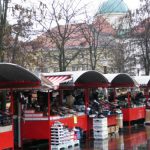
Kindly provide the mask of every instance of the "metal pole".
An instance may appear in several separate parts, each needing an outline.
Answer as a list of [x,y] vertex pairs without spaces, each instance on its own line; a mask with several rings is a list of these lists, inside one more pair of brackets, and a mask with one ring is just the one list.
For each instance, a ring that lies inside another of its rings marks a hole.
[[131,105],[131,95],[128,91],[128,107],[132,106]]
[[22,142],[21,129],[22,129],[21,124],[21,117],[22,119],[21,114],[21,104],[19,100],[18,101],[18,146],[19,148],[22,147]]
[[49,138],[48,136],[48,141],[49,147],[48,145],[49,149],[50,150],[51,150],[51,134],[50,121],[50,93],[48,89],[48,131],[49,135],[48,133]]
[[[89,110],[87,109],[89,105],[89,89],[88,88],[84,90],[86,91],[84,93],[85,99],[85,112],[88,116],[87,112]],[[90,136],[89,123],[89,118],[87,116],[87,129],[86,138],[87,140]]]
[[[13,137],[14,135],[14,122],[13,118],[14,114],[14,102],[13,91],[14,90],[10,89],[11,97],[11,111],[10,109],[12,116],[12,125]],[[12,149],[13,150],[14,150],[14,143]],[[14,139],[13,140],[14,142]]]
[[90,89],[86,88],[88,89],[85,89],[84,96],[85,94],[85,111],[87,114],[87,109],[89,105],[89,94],[88,90]]

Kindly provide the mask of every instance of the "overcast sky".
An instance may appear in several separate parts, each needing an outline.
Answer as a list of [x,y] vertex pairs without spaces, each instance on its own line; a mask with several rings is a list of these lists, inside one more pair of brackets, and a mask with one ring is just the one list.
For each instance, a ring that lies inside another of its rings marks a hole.
[[[88,6],[88,10],[95,13],[100,5],[105,1],[108,1],[106,0],[81,0],[80,5],[82,2],[83,6],[84,4],[88,4],[89,8]],[[34,5],[35,4],[39,1],[42,1],[44,3],[49,3],[54,0],[24,0],[26,1],[22,0],[11,0],[12,3],[19,3],[23,4],[23,3],[30,6],[30,5]],[[123,0],[127,5],[129,9],[133,10],[139,7],[140,2],[139,1],[141,0]]]
[[[97,11],[100,5],[105,1],[108,1],[106,0],[81,0],[80,4],[84,6],[86,4],[88,4],[87,7],[88,5],[87,9],[89,13],[89,15],[94,16]],[[38,1],[42,1],[44,3],[48,4],[54,0],[11,0],[11,2],[16,4],[17,3],[21,4],[21,5],[29,7],[34,5],[34,6],[36,5]],[[139,7],[140,0],[124,0],[124,1],[127,5],[129,9],[133,10]],[[11,22],[13,25],[16,20],[11,18],[10,20],[10,24]],[[9,12],[8,15],[10,17],[13,17],[9,15],[11,15],[11,12]],[[37,25],[36,28],[38,28]],[[77,1],[79,0],[75,0]]]
[[[106,0],[82,0],[84,4],[85,3],[89,3],[90,7],[87,9],[90,9],[91,12],[95,12],[98,8],[99,4],[100,6],[104,1],[108,1]],[[139,7],[140,2],[139,1],[141,0],[124,0],[124,1],[127,5],[130,10],[134,10]]]
[[135,9],[139,7],[139,3],[141,3],[139,1],[141,0],[124,0],[124,2],[128,5],[129,9]]

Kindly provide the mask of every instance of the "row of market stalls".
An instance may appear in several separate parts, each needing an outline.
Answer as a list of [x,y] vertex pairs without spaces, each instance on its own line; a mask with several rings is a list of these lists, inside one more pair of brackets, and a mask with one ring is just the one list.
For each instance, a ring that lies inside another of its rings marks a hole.
[[[89,138],[91,137],[90,131],[92,130],[92,121],[94,117],[101,117],[106,116],[108,121],[107,126],[109,127],[118,125],[117,118],[118,114],[122,112],[124,121],[129,122],[145,118],[145,110],[146,110],[144,102],[139,105],[134,104],[131,99],[131,94],[134,90],[133,89],[139,87],[140,83],[140,80],[136,80],[136,77],[132,77],[127,74],[116,74],[110,75],[106,74],[102,74],[96,71],[79,71],[69,72],[47,73],[41,73],[40,79],[30,72],[23,68],[17,65],[11,64],[6,64],[2,63],[4,64],[0,64],[0,86],[1,90],[8,90],[10,95],[11,103],[11,109],[10,113],[2,112],[0,114],[1,119],[0,130],[0,149],[10,148],[14,149],[14,128],[13,119],[8,125],[3,123],[4,118],[9,114],[12,118],[13,114],[17,115],[17,129],[18,146],[21,147],[24,140],[38,140],[45,139],[49,141],[49,149],[51,149],[51,128],[55,122],[60,122],[69,128],[73,128],[77,127],[81,129],[86,133],[86,137]],[[126,96],[123,100],[123,105],[118,105],[118,96],[116,91],[122,89],[126,89]],[[149,81],[145,84],[144,89],[146,86],[146,91],[148,91],[149,83],[150,79],[149,77]],[[121,110],[121,112],[117,113],[117,110]],[[14,104],[17,105],[14,110]],[[113,93],[109,95],[108,97],[108,93]],[[110,91],[107,89],[111,89]]]

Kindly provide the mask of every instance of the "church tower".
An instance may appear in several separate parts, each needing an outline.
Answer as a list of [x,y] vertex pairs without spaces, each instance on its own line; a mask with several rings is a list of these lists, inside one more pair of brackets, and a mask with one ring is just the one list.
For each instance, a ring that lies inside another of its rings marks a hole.
[[106,19],[113,27],[117,27],[118,23],[119,23],[119,19],[126,15],[126,14],[128,11],[129,10],[127,6],[123,0],[109,0],[105,1],[102,5],[100,5],[97,12],[97,16],[99,16],[99,15]]

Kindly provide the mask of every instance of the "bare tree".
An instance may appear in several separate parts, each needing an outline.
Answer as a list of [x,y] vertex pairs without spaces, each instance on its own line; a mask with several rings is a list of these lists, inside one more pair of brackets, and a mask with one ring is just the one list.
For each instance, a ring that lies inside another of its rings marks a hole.
[[149,75],[150,71],[150,0],[142,0],[141,3],[140,8],[138,9],[133,13],[132,14],[132,26],[134,26],[134,28],[132,28],[131,33],[130,39],[134,46],[134,50],[136,51],[136,57],[138,61],[144,69],[145,71],[145,75]]
[[13,38],[10,43],[9,46],[9,51],[8,49],[9,57],[9,61],[13,63],[17,63],[20,64],[19,59],[21,53],[22,55],[21,48],[22,50],[21,46],[23,45],[21,41],[24,41],[25,43],[29,40],[32,33],[32,28],[33,24],[32,19],[33,13],[32,9],[26,8],[20,5],[16,4],[13,6],[12,7],[12,16],[14,20],[15,18],[15,22],[12,26],[11,24],[11,38]]
[[83,13],[82,12],[83,7],[80,7],[80,0],[74,0],[76,1],[68,0],[69,1],[64,0],[60,1],[58,0],[54,0],[50,3],[45,4],[42,2],[40,2],[39,9],[40,12],[37,14],[40,14],[37,18],[37,15],[36,16],[36,21],[38,21],[46,33],[45,36],[50,39],[50,47],[56,48],[54,49],[58,51],[58,57],[56,57],[56,60],[58,60],[59,68],[60,71],[65,71],[70,62],[78,55],[79,51],[76,52],[70,59],[71,60],[66,59],[67,55],[67,52],[65,51],[66,47],[68,47],[67,43],[76,32],[78,32],[78,26],[77,22],[75,22],[77,16],[79,16]]
[[136,56],[135,51],[136,53],[135,47],[132,41],[134,39],[132,38],[131,37],[131,32],[134,26],[133,21],[132,15],[130,11],[127,12],[125,16],[121,17],[118,21],[118,26],[116,26],[116,32],[115,36],[116,40],[117,41],[115,46],[116,48],[112,50],[112,64],[115,72],[119,72],[126,73],[133,75],[135,75],[135,70],[137,61],[136,60]]
[[103,53],[106,53],[106,49],[110,49],[112,41],[114,40],[114,38],[109,38],[116,33],[115,32],[111,25],[106,21],[106,19],[101,16],[101,15],[90,18],[86,12],[85,15],[86,13],[85,23],[83,24],[81,24],[80,29],[83,36],[84,37],[87,44],[87,48],[89,53],[89,57],[90,65],[92,70],[95,70],[97,66],[97,64],[100,58]]
[[1,62],[4,61],[4,56],[5,46],[4,39],[9,32],[9,27],[7,21],[7,16],[8,4],[8,0],[0,0],[0,60]]

